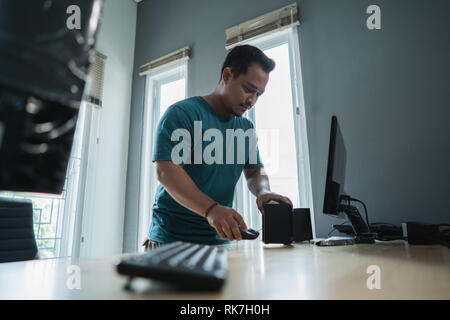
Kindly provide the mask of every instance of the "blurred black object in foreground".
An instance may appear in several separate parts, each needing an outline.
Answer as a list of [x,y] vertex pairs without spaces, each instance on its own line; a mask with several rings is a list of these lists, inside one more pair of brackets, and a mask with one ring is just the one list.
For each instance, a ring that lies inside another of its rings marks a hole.
[[88,77],[88,68],[94,57],[94,46],[102,4],[101,0],[79,0],[75,2],[70,0],[36,0],[30,1],[0,0],[0,190],[53,193],[57,194],[62,193],[80,104]]

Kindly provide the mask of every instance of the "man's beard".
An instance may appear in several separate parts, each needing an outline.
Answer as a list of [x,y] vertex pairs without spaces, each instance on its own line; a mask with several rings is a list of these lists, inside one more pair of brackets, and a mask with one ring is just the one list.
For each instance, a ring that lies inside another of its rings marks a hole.
[[[246,112],[250,110],[251,106],[247,106],[247,105],[244,107],[248,108],[241,114],[239,114],[232,109],[231,108],[231,113],[236,116],[238,117],[242,117]],[[243,106],[239,105],[240,108]]]
[[238,114],[233,111],[232,110],[232,114],[237,117],[242,117],[245,113],[244,111],[242,114]]

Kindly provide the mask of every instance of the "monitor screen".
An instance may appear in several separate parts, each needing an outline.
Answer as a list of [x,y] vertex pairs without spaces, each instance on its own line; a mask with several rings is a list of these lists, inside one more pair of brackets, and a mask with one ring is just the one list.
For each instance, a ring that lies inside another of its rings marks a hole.
[[325,214],[340,215],[339,205],[340,206],[341,195],[345,194],[344,190],[346,163],[346,150],[343,138],[336,115],[332,117],[329,145],[329,149],[325,190],[324,206],[323,211]]

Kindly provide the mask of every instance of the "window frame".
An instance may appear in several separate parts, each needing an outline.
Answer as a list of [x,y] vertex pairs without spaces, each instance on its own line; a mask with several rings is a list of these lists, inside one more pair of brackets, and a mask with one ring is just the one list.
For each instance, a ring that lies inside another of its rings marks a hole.
[[139,184],[138,211],[138,229],[136,242],[137,246],[136,251],[143,251],[141,244],[143,240],[147,237],[151,223],[152,215],[152,208],[156,192],[157,182],[155,165],[152,161],[152,156],[155,138],[155,131],[160,120],[161,86],[185,78],[185,97],[188,97],[188,57],[186,57],[152,72],[146,74],[145,81],[144,113],[143,116],[143,135],[141,149],[141,172]]
[[[313,202],[309,151],[306,124],[306,118],[303,85],[302,76],[300,46],[298,32],[298,27],[291,27],[286,29],[253,39],[249,39],[241,44],[249,44],[257,47],[263,51],[287,43],[289,51],[289,58],[291,69],[292,106],[293,106],[292,114],[294,122],[294,133],[297,158],[297,176],[299,204],[300,208],[309,208],[312,226],[313,238],[316,234],[315,231],[314,208]],[[246,182],[242,175],[236,189],[235,204],[236,209],[240,212],[244,212],[244,219],[254,228],[262,228],[260,214],[256,206],[256,198],[251,194],[246,186]],[[246,116],[249,119],[257,126],[255,119],[255,108],[251,108]]]

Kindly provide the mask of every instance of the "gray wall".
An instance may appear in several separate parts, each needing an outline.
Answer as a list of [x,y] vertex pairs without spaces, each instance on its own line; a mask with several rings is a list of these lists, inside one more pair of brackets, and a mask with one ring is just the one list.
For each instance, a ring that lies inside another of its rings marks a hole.
[[[109,255],[120,253],[123,247],[122,231],[124,227],[126,201],[125,197],[126,189],[128,151],[129,147],[130,105],[132,93],[132,79],[137,11],[137,4],[131,0],[108,0],[104,3],[96,47],[99,51],[107,56],[105,64],[103,90],[103,107],[96,112],[99,125],[92,125],[89,151],[87,162],[87,171],[83,213],[82,236],[84,240],[80,245],[80,256],[87,257]],[[94,142],[98,138],[98,143]]]
[[[309,0],[299,2],[301,26],[299,34],[303,67],[303,74],[317,236],[325,236],[333,223],[342,222],[331,217],[324,216],[322,212],[330,120],[332,115],[338,115],[348,152],[346,191],[367,203],[371,222],[384,222],[399,223],[404,221],[443,222],[449,220],[447,207],[449,171],[450,141],[445,125],[450,115],[449,100],[450,48],[448,20],[450,2],[442,0],[357,1]],[[192,57],[189,63],[189,96],[202,95],[214,90],[226,52],[224,46],[226,28],[289,4],[294,1],[252,0],[188,0],[147,0],[139,4],[137,23],[129,151],[124,250],[133,250],[137,219],[140,158],[144,88],[144,78],[137,76],[138,66],[186,45],[192,46]],[[381,7],[381,30],[369,31],[366,26],[366,7],[375,3]]]

